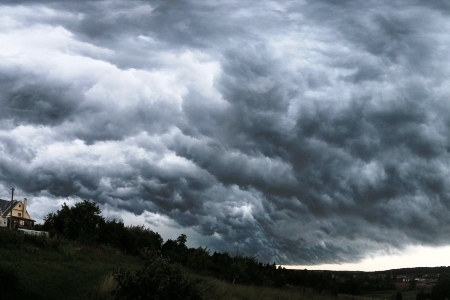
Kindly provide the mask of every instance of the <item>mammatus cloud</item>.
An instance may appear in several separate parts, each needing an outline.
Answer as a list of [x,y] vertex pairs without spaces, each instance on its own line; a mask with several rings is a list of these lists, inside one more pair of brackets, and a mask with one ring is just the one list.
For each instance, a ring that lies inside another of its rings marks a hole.
[[194,232],[202,243],[217,251],[241,252],[264,261],[303,264],[356,262],[373,253],[391,253],[410,245],[449,245],[449,119],[449,6],[441,1],[380,1],[360,3],[353,1],[263,1],[257,6],[248,1],[222,3],[189,1],[44,1],[0,2],[0,182],[6,199],[8,187],[15,184],[18,195],[33,196],[37,213],[40,218],[66,198],[88,198],[100,203],[110,217],[121,218],[134,214],[149,225],[177,227]]

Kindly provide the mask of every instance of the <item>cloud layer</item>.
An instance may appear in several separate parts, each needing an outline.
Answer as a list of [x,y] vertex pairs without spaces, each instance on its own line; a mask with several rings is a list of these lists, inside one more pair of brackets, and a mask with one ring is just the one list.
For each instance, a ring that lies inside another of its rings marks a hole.
[[116,218],[131,213],[144,218],[149,226],[160,224],[192,230],[212,249],[254,255],[260,260],[300,264],[357,262],[370,254],[395,252],[409,245],[448,245],[450,241],[449,209],[450,65],[450,4],[446,1],[262,1],[256,7],[253,1],[113,1],[0,1],[0,182],[7,200],[10,185],[17,186],[17,195],[34,196],[43,208],[67,197],[89,198],[102,205]]

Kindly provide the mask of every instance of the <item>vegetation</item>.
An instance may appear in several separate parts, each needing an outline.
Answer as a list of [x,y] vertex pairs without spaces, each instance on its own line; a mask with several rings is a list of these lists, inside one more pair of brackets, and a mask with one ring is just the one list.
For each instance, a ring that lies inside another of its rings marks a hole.
[[115,220],[105,220],[101,213],[99,206],[91,201],[86,200],[77,203],[72,207],[67,206],[65,202],[61,209],[54,213],[49,213],[44,219],[44,224],[37,228],[50,232],[51,236],[60,239],[74,240],[87,245],[98,243],[118,248],[130,254],[139,254],[140,249],[147,248],[155,251],[160,249],[163,241],[162,237],[158,234],[142,226],[125,226],[123,222]]
[[171,264],[165,259],[158,256],[153,252],[145,253],[145,257],[143,267],[133,274],[129,271],[125,271],[120,268],[115,271],[113,275],[116,282],[117,286],[113,292],[117,299],[131,300],[136,299],[146,299],[150,300],[157,299],[186,300],[201,300],[203,295],[200,280],[191,279],[181,268],[179,265]]
[[94,291],[99,283],[119,265],[125,265],[132,270],[138,269],[142,263],[140,257],[120,254],[116,249],[103,245],[87,246],[74,241],[52,239],[41,237],[28,236],[16,231],[0,230],[0,236],[15,234],[22,242],[18,244],[0,244],[0,299],[33,299],[37,300],[66,299],[88,299],[90,294]]
[[446,276],[442,276],[436,284],[431,293],[431,299],[434,300],[439,300],[450,299],[450,277]]
[[29,236],[13,230],[0,230],[0,297],[19,299],[217,299],[332,299],[339,295],[340,299],[345,294],[357,300],[356,295],[364,295],[373,298],[410,300],[415,299],[425,299],[440,300],[450,296],[450,278],[443,276],[431,293],[414,291],[400,292],[394,290],[395,275],[391,276],[391,272],[382,272],[375,276],[354,272],[319,272],[303,270],[287,270],[272,264],[259,262],[255,257],[216,252],[212,253],[206,247],[188,248],[186,235],[182,234],[175,240],[170,239],[164,242],[160,235],[142,226],[125,226],[121,221],[104,219],[99,208],[95,203],[86,200],[71,207],[64,204],[60,210],[45,217],[44,224],[36,227],[51,232],[51,238],[44,236]]

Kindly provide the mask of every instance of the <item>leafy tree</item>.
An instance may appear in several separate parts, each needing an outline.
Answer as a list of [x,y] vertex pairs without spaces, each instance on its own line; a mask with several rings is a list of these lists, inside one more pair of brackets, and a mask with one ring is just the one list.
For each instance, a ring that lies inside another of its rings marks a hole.
[[132,254],[139,254],[141,250],[145,248],[151,250],[160,250],[163,240],[161,236],[157,233],[143,226],[126,226],[125,236],[122,240],[121,248]]
[[107,220],[100,229],[99,243],[108,244],[125,250],[124,247],[128,242],[127,237],[127,229],[122,221],[112,220]]
[[88,200],[83,200],[82,202],[78,202],[72,207],[68,207],[66,203],[63,204],[61,210],[59,210],[55,213],[50,213],[45,217],[43,226],[45,230],[54,230],[59,235],[61,235],[69,239],[79,240],[86,243],[92,242],[97,240],[100,231],[100,227],[106,222],[101,215],[100,209],[98,205]]
[[201,247],[196,248],[198,249],[189,249],[190,251],[187,262],[187,266],[193,270],[197,271],[201,271],[206,270],[210,267],[211,263],[210,250],[207,248]]
[[186,244],[187,240],[187,236],[185,234],[181,234],[177,239],[176,241],[178,246],[182,248],[187,248],[185,244]]
[[185,234],[181,234],[175,241],[170,239],[169,239],[162,245],[161,250],[163,254],[164,257],[169,259],[173,262],[175,262],[185,264],[187,263],[188,255],[188,249],[186,245],[187,239],[186,235]]

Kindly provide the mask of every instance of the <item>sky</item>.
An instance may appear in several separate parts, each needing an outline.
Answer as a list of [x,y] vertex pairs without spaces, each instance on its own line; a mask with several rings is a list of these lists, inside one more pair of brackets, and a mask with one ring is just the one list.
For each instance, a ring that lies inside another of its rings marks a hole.
[[92,1],[2,0],[0,4],[0,198],[9,200],[11,187],[16,187],[16,199],[29,198],[29,212],[38,222],[66,201],[69,205],[87,198],[99,204],[106,218],[149,227],[168,239],[186,233],[190,247],[206,246],[215,251],[253,255],[262,262],[301,266],[350,266],[362,269],[379,259],[404,259],[413,267],[449,251],[450,241],[450,16],[450,1],[436,0],[363,1],[341,0],[218,1],[178,0],[152,1]]

